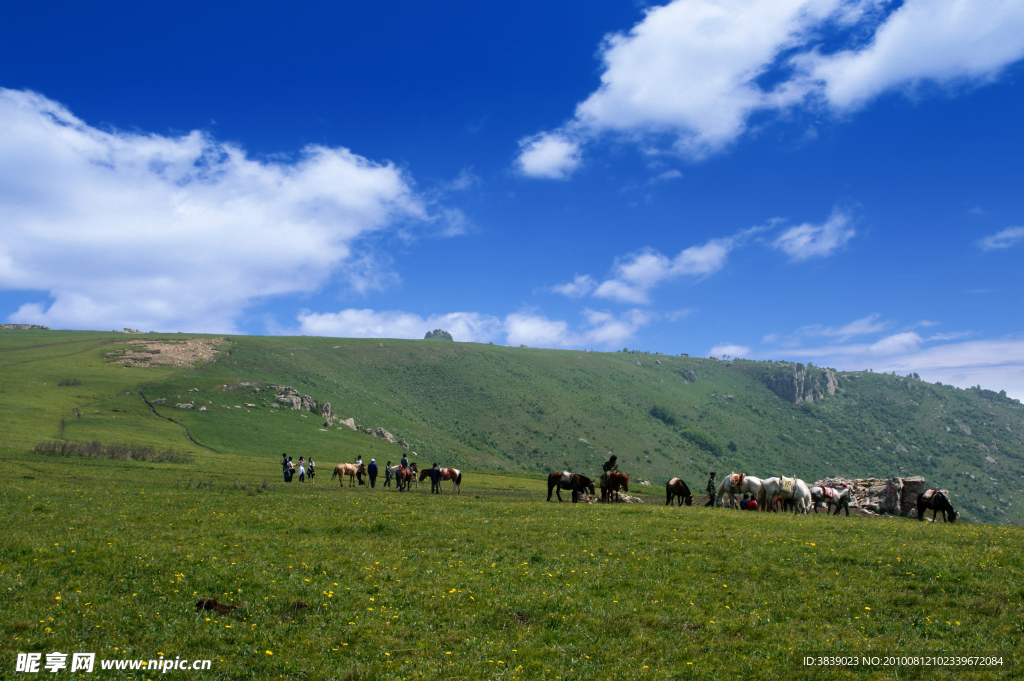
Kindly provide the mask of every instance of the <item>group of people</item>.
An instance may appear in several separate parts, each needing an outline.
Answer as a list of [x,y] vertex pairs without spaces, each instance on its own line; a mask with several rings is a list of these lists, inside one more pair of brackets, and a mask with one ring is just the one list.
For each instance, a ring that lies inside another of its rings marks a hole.
[[[716,473],[711,471],[706,489],[709,499],[704,507],[715,507],[717,492],[717,487],[715,479]],[[745,493],[739,503],[740,510],[758,510],[758,501],[753,499],[751,493]]]
[[311,456],[307,463],[301,455],[297,465],[293,462],[292,458],[286,454],[282,454],[282,465],[284,481],[290,483],[297,472],[299,478],[299,482],[304,482],[308,471],[308,476],[311,482],[314,482],[315,474],[315,462]]

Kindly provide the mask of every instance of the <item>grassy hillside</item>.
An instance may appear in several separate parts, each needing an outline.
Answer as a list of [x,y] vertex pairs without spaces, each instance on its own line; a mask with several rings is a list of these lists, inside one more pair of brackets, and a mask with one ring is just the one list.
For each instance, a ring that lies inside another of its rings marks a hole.
[[[290,385],[366,427],[381,427],[409,441],[419,457],[469,469],[542,472],[565,467],[595,474],[610,451],[618,455],[621,469],[659,484],[677,474],[701,490],[708,470],[797,475],[809,480],[836,475],[852,477],[922,475],[932,484],[950,489],[965,518],[989,522],[1024,522],[1024,406],[995,393],[938,386],[910,378],[866,372],[840,373],[837,393],[814,403],[790,404],[767,387],[771,376],[794,371],[790,364],[613,353],[527,349],[452,342],[316,338],[230,337],[221,345],[217,360],[194,367],[127,367],[109,363],[127,337],[120,334],[13,330],[0,332],[0,446],[22,451],[47,438],[129,440],[194,450],[266,456],[311,454],[326,462],[351,461],[357,453],[383,461],[401,457],[401,448],[344,428],[323,429],[319,416],[275,408],[269,384]],[[195,410],[176,409],[174,403],[195,400]],[[76,379],[79,385],[58,387],[63,379]],[[144,400],[167,400],[151,409]],[[193,336],[171,333],[170,341]]]

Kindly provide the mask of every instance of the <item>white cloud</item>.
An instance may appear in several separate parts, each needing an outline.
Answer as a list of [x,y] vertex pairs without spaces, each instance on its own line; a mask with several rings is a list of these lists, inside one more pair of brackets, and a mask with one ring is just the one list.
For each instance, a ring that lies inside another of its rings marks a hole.
[[634,309],[616,315],[606,311],[583,310],[584,324],[575,329],[567,322],[528,312],[511,313],[503,319],[473,312],[460,312],[424,317],[403,311],[375,311],[371,309],[348,309],[337,312],[316,312],[304,311],[298,315],[299,329],[290,332],[314,336],[420,339],[428,331],[439,328],[449,331],[458,342],[495,342],[504,339],[505,344],[535,347],[561,348],[597,346],[613,347],[633,338],[639,329],[653,321],[656,316],[648,312]]
[[898,6],[881,0],[677,0],[646,10],[644,18],[627,33],[607,35],[601,48],[603,71],[599,88],[576,107],[575,116],[560,129],[521,141],[520,165],[528,154],[534,154],[536,140],[561,140],[561,152],[553,149],[539,156],[572,160],[542,162],[534,176],[564,178],[580,165],[580,146],[607,133],[642,142],[644,148],[658,148],[665,137],[675,153],[696,160],[725,149],[748,129],[750,115],[757,112],[779,112],[797,106],[821,107],[839,113],[855,109],[883,92],[932,82],[944,87],[987,82],[997,77],[1004,67],[1024,57],[1024,3],[1014,0],[907,0]]
[[198,131],[176,137],[95,129],[74,116],[64,107],[36,93],[0,89],[0,212],[5,222],[0,252],[0,289],[45,290],[53,298],[51,305],[25,304],[9,320],[59,327],[231,330],[242,311],[262,297],[315,290],[331,277],[350,279],[357,289],[379,288],[388,282],[372,254],[354,258],[352,246],[359,239],[409,221],[430,221],[424,201],[414,193],[406,176],[394,165],[374,163],[343,148],[309,146],[292,162],[251,160],[239,146],[217,141]]
[[661,283],[684,276],[709,276],[724,267],[729,254],[742,240],[746,232],[734,237],[713,239],[702,245],[689,247],[671,259],[650,248],[616,259],[613,269],[613,276],[599,285],[593,292],[593,296],[629,303],[645,304],[649,302],[649,291]]
[[709,356],[714,357],[721,357],[725,356],[732,357],[742,357],[749,356],[751,352],[751,348],[747,346],[743,346],[729,343],[717,345],[711,348]]
[[993,235],[988,236],[980,240],[979,244],[982,249],[988,251],[1008,248],[1024,240],[1024,227],[1009,227]]
[[888,322],[879,321],[880,316],[877,312],[853,321],[839,328],[829,326],[825,327],[819,324],[806,326],[799,329],[798,334],[809,336],[816,336],[837,337],[841,343],[854,336],[870,334],[880,332],[888,326]]
[[583,297],[590,294],[596,288],[597,284],[595,280],[588,275],[577,275],[572,282],[558,285],[551,287],[552,292],[564,295],[573,298]]
[[316,313],[304,311],[297,316],[300,326],[299,333],[314,336],[330,336],[360,338],[392,338],[421,339],[429,331],[440,328],[446,330],[459,342],[485,342],[497,337],[503,327],[502,319],[477,313],[457,312],[423,318],[417,315],[400,311],[375,311],[371,309],[348,309],[333,313]]
[[520,152],[516,161],[517,169],[521,174],[531,177],[553,179],[565,179],[579,166],[579,145],[566,134],[560,133],[543,133],[521,140],[519,144]]
[[818,225],[807,223],[787,229],[774,242],[774,247],[783,250],[795,262],[817,257],[827,257],[847,243],[856,233],[849,225],[850,219],[848,215],[835,210],[825,223]]

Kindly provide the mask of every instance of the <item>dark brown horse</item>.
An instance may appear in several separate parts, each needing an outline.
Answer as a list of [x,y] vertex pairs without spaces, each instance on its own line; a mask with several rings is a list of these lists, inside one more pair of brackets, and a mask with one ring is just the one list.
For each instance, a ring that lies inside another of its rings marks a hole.
[[917,516],[919,521],[924,521],[924,515],[927,510],[933,510],[933,522],[939,511],[943,512],[944,522],[955,522],[958,517],[946,495],[940,490],[931,489],[921,493],[917,498]]
[[620,489],[628,492],[628,484],[629,478],[628,474],[623,474],[616,471],[610,471],[607,475],[606,479],[602,479],[601,488],[601,501],[608,502],[613,499],[613,495],[618,496]]
[[666,485],[666,505],[672,505],[674,497],[678,497],[678,505],[682,506],[685,501],[687,506],[691,506],[693,501],[692,493],[684,481],[677,477],[671,479]]
[[416,476],[418,472],[418,468],[416,463],[412,463],[407,467],[399,467],[395,475],[396,484],[399,492],[410,488],[413,483],[417,483]]
[[589,490],[589,493],[592,497],[596,492],[594,482],[589,478],[575,473],[571,474],[567,482],[563,481],[562,473],[558,472],[552,472],[548,478],[548,488],[547,501],[551,502],[551,494],[554,489],[560,503],[562,500],[559,491],[563,489],[572,491],[572,503],[578,502],[579,494]]

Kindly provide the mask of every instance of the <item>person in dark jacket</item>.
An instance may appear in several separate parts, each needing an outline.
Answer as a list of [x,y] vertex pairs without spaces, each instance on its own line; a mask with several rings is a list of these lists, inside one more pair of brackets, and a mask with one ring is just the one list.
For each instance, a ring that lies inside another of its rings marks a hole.
[[706,490],[709,497],[709,500],[705,507],[714,507],[716,498],[717,487],[715,481],[715,472],[711,472],[707,485]]
[[375,459],[371,459],[371,461],[367,468],[371,488],[375,488],[375,481],[378,474],[378,467],[375,461]]
[[440,468],[437,463],[434,463],[431,469],[429,469],[429,474],[431,481],[431,493],[435,493],[440,494],[441,492],[440,483],[442,474]]
[[391,460],[388,460],[385,466],[385,481],[382,487],[390,487],[393,479]]

